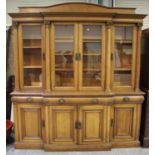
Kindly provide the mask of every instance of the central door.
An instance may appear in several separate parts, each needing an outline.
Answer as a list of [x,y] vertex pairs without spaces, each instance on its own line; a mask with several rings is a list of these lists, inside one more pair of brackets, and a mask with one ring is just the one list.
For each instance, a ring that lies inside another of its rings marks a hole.
[[105,28],[103,24],[95,23],[97,24],[77,23],[53,23],[51,27],[51,64],[52,80],[51,78],[52,84],[52,89],[55,90],[76,90],[74,91],[81,90],[104,90],[105,61]]

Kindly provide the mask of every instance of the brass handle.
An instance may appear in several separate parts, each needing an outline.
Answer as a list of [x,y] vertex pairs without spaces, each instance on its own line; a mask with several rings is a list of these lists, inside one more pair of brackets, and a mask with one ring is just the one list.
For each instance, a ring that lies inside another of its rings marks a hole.
[[81,129],[81,122],[76,122],[75,125],[76,130],[77,129]]
[[57,101],[61,104],[64,104],[65,102],[66,101],[62,98]]
[[130,100],[129,97],[124,97],[123,100],[124,102],[128,102]]
[[79,61],[80,59],[81,61],[81,54],[80,53],[76,53],[75,56],[75,60]]
[[114,121],[115,120],[111,119],[111,127],[115,126],[114,125]]
[[34,99],[30,97],[25,100],[28,102],[32,102],[33,100]]
[[93,99],[92,99],[91,103],[96,104],[100,101],[96,98],[95,98]]

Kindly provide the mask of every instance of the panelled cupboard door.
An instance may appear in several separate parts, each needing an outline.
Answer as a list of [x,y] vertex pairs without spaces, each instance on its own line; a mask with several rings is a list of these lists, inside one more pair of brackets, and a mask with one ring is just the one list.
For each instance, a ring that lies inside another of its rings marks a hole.
[[78,40],[78,28],[77,24],[73,23],[53,23],[51,26],[51,56],[52,60],[51,63],[52,67],[51,71],[52,75],[52,89],[55,90],[77,90],[77,77],[78,67],[77,62],[75,58],[75,56],[77,52],[78,44],[77,46]]
[[42,125],[43,115],[43,110],[41,105],[33,105],[21,104],[19,105],[18,106],[18,119],[19,119],[18,123],[19,129],[19,133],[20,141],[23,142],[38,143],[42,143],[43,135]]
[[120,104],[115,104],[112,110],[112,120],[111,125],[113,126],[112,129],[112,141],[128,141],[133,140],[135,139],[136,125],[136,115],[137,111],[136,104],[124,104],[126,105]]
[[113,45],[112,68],[112,89],[117,91],[118,90],[130,90],[134,89],[135,74],[135,70],[136,46],[136,26],[132,25],[124,24],[116,24],[118,25],[114,25],[113,30]]
[[42,89],[43,83],[43,52],[42,54],[43,48],[43,26],[40,24],[35,23],[31,24],[26,23],[24,24],[20,24],[19,27],[19,31],[18,35],[19,41],[19,59],[20,81],[20,88],[26,90],[38,90]]
[[75,128],[75,123],[77,119],[77,110],[75,106],[51,106],[53,107],[48,107],[50,108],[49,111],[50,128],[50,143],[55,144],[76,144],[77,140],[77,132]]
[[106,108],[103,106],[80,106],[79,109],[79,124],[80,122],[79,131],[79,143],[82,144],[100,144],[105,142],[106,126]]
[[105,65],[105,26],[102,24],[97,23],[95,24],[90,24],[84,23],[86,24],[79,24],[79,53],[76,53],[80,56],[78,58],[77,56],[79,63],[79,88],[81,90],[100,90],[104,89]]

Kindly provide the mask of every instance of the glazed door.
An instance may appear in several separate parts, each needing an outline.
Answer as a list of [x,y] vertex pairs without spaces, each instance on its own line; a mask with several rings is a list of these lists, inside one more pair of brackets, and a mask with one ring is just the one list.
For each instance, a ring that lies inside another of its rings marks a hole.
[[104,84],[105,64],[105,59],[104,61],[105,55],[105,28],[103,24],[79,24],[79,52],[80,57],[79,64],[79,73],[80,71],[79,80],[79,89],[82,90],[100,90],[104,89]]
[[52,63],[51,61],[52,68],[51,73],[52,71],[52,89],[55,90],[77,90],[77,74],[78,70],[77,61],[75,61],[75,55],[77,52],[78,44],[77,46],[78,39],[77,41],[78,33],[78,28],[77,24],[71,23],[54,23],[56,24],[52,24],[51,40],[51,49]]
[[117,91],[118,90],[122,90],[122,91],[126,90],[130,90],[134,89],[135,63],[135,54],[136,48],[135,50],[136,40],[136,31],[135,26],[131,25],[115,25],[114,30],[114,38],[113,42],[114,48],[113,46],[114,51],[113,55],[112,68],[112,89]]
[[25,143],[31,142],[29,143],[34,143],[35,146],[35,143],[40,144],[38,143],[42,144],[43,136],[43,130],[42,126],[43,118],[43,110],[41,105],[35,105],[21,104],[19,105],[18,106],[18,115],[17,117],[19,121],[18,120],[19,133],[19,137],[21,142],[27,142]]
[[42,40],[43,30],[42,25],[38,24],[20,24],[19,29],[19,57],[20,63],[19,67],[20,71],[20,85],[21,89],[38,90],[42,88],[43,82],[43,75],[42,70],[43,66],[42,57],[42,48],[43,48],[42,44]]
[[77,132],[75,128],[75,124],[77,117],[77,110],[75,106],[54,106],[50,107],[49,115],[50,125],[49,123],[50,129],[50,143],[53,144],[76,144],[77,140]]
[[112,141],[127,141],[134,140],[136,132],[136,104],[115,104],[112,110],[112,118],[111,122],[112,128]]
[[106,128],[106,111],[104,106],[80,106],[79,111],[79,126],[78,124],[79,132],[79,143],[82,144],[98,144],[103,143],[105,142]]

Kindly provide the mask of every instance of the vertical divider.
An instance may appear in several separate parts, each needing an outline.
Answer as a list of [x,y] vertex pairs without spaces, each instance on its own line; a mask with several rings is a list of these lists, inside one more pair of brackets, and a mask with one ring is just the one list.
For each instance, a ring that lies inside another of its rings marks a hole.
[[18,37],[18,30],[19,32],[18,28],[18,24],[19,26],[18,22],[13,22],[13,43],[14,47],[13,45],[14,55],[14,60],[17,60],[15,61],[14,62],[14,67],[15,81],[15,90],[19,90],[20,89],[19,76],[19,51],[18,42],[18,38],[20,40]]
[[50,64],[50,51],[51,53],[50,46],[50,35],[49,37],[50,33],[50,21],[46,21],[44,22],[45,26],[45,33],[46,41],[45,46],[46,52],[45,50],[46,57],[45,55],[46,59],[46,77],[45,75],[46,79],[46,91],[49,92],[50,92],[51,86],[50,88],[51,84],[50,85],[51,82],[51,77],[50,79],[51,76],[50,70],[51,71],[50,67],[51,69]]
[[112,45],[111,47],[112,43],[112,22],[110,21],[106,23],[107,27],[107,46],[106,50],[107,48],[106,55],[106,92],[111,92],[110,86],[111,76],[111,70],[110,72],[111,64],[111,59]]
[[51,82],[52,90],[54,90],[55,82],[55,40],[54,35],[55,37],[54,27],[54,23],[52,23],[50,27],[51,31],[50,31],[51,45],[50,50],[51,48],[51,52],[49,57],[51,58],[51,64],[50,65],[51,71],[50,76],[51,74],[51,78],[52,84]]
[[82,69],[83,62],[83,58],[82,45],[83,41],[82,40],[83,35],[82,32],[82,25],[80,22],[78,29],[79,34],[78,37],[79,35],[78,41],[79,39],[79,52],[81,56],[81,59],[78,66],[79,66],[79,90],[83,89],[82,88],[83,73],[83,67]]

